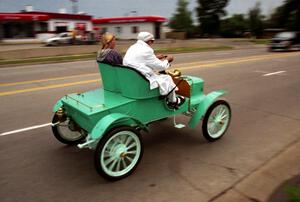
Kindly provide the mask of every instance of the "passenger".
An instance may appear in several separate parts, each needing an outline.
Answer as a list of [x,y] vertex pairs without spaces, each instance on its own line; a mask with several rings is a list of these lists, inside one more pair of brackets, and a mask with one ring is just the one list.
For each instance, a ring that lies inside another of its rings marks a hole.
[[123,65],[132,67],[138,70],[149,80],[150,84],[150,89],[154,89],[159,87],[159,91],[161,95],[167,95],[167,104],[172,107],[176,108],[184,103],[184,98],[180,96],[176,96],[175,89],[176,91],[176,86],[171,76],[169,75],[159,74],[155,72],[163,71],[170,67],[170,63],[174,60],[172,56],[166,56],[160,55],[156,56],[151,46],[154,42],[154,37],[151,33],[147,32],[140,32],[137,37],[137,42],[130,47],[127,51],[124,57],[123,61]]
[[100,62],[106,62],[115,65],[122,65],[122,60],[123,62],[122,56],[114,49],[116,45],[116,41],[115,37],[112,33],[106,32],[106,33],[102,35],[101,41],[102,45],[102,49],[98,51],[97,56],[97,61]]

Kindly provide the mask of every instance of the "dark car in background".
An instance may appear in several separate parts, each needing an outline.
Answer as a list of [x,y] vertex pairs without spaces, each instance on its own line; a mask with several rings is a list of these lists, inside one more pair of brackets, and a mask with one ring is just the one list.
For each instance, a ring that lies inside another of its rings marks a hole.
[[281,32],[277,34],[273,37],[269,46],[269,50],[271,51],[278,50],[300,50],[300,32],[295,32],[289,31],[291,32],[285,31],[287,32]]

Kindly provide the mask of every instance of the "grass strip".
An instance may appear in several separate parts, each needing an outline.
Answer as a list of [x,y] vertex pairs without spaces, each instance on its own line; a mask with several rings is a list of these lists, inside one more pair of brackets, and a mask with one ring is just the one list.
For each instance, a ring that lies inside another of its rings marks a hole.
[[44,63],[63,62],[74,61],[81,60],[94,59],[96,58],[96,54],[94,53],[90,54],[75,55],[57,56],[48,57],[30,58],[24,59],[6,60],[0,60],[0,65],[8,65],[17,64],[15,65],[22,64],[27,64]]
[[234,42],[249,42],[257,44],[268,44],[270,41],[270,39],[239,39],[231,41]]

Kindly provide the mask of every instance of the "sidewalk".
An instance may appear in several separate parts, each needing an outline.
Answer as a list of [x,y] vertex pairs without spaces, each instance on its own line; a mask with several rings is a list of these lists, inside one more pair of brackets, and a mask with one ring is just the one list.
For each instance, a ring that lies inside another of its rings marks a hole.
[[275,156],[261,167],[256,170],[249,175],[244,178],[234,185],[228,190],[220,195],[216,197],[210,201],[219,202],[261,202],[272,202],[277,201],[286,202],[279,199],[277,200],[274,192],[279,190],[284,191],[285,187],[280,186],[288,180],[293,179],[294,182],[298,183],[300,179],[298,179],[300,176],[300,140],[292,143],[283,151]]

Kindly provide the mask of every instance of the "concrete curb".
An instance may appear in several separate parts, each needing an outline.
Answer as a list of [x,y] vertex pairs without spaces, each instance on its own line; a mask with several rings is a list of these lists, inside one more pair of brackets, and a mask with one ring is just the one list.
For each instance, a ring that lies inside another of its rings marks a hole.
[[289,179],[297,176],[300,172],[300,140],[298,139],[297,141],[290,144],[286,149],[270,160],[270,161],[235,185],[229,190],[220,195],[211,201],[218,202],[224,202],[243,201],[248,202],[254,201],[258,202],[267,201],[272,194],[280,184]]

